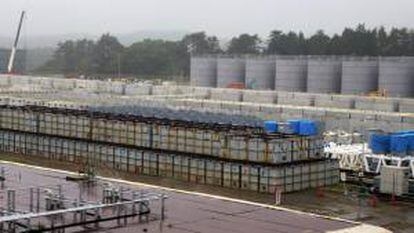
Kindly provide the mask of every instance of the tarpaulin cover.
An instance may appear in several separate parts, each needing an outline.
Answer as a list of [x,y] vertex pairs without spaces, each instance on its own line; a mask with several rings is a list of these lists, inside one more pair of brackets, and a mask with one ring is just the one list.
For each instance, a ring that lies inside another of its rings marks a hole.
[[405,134],[393,134],[392,136],[391,134],[390,145],[390,151],[393,153],[407,153],[409,145],[409,137]]
[[401,134],[399,135],[404,134],[414,134],[414,131],[412,130],[407,130],[403,131],[398,131],[392,134]]
[[408,141],[408,152],[414,152],[414,133],[408,133],[410,134],[406,134]]
[[374,134],[370,136],[369,146],[374,154],[380,154],[389,153],[390,151],[390,145],[391,137],[390,135],[378,134]]

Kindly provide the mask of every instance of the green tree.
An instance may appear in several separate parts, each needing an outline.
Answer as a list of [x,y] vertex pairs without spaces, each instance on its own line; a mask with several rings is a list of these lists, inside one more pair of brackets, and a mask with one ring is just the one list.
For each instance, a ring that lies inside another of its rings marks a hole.
[[307,54],[316,55],[329,54],[329,50],[331,39],[330,37],[325,34],[323,30],[319,30],[307,40],[306,45],[306,52]]
[[402,28],[400,29],[396,28],[392,28],[388,35],[387,44],[386,50],[384,51],[385,55],[392,56],[396,56],[413,55],[413,32],[409,33],[408,29],[406,28]]
[[230,42],[229,46],[227,50],[227,53],[236,54],[257,54],[261,52],[259,46],[259,45],[261,41],[258,35],[241,34],[239,37],[234,37]]
[[135,43],[126,49],[124,56],[124,62],[123,66],[125,71],[132,74],[149,75],[158,75],[165,74],[169,75],[176,74],[180,73],[180,68],[177,62],[177,49],[180,43],[160,40],[151,40],[147,39],[143,41]]
[[91,65],[93,61],[95,45],[93,41],[84,39],[83,40],[79,40],[75,45],[75,50],[76,56],[75,54],[76,60],[76,66],[74,72],[82,74],[89,74],[93,72],[93,68]]
[[345,28],[342,34],[342,45],[344,49],[346,54],[351,55],[377,55],[377,45],[376,30],[369,30],[365,28],[365,25],[359,24],[355,30],[351,28]]
[[378,55],[386,55],[389,49],[389,48],[388,34],[384,27],[380,27],[377,31],[377,35],[376,37],[377,39]]
[[54,56],[54,63],[56,68],[62,72],[66,74],[69,73],[74,72],[74,71],[76,67],[76,60],[77,58],[75,48],[75,42],[71,40],[67,41],[59,44]]
[[331,38],[331,39],[329,43],[328,48],[327,54],[334,55],[342,55],[346,54],[344,49],[342,46],[342,38],[340,35],[336,34]]
[[207,36],[205,32],[199,32],[187,35],[181,40],[181,44],[182,48],[189,52],[193,54],[210,54],[221,53],[221,51],[217,37],[213,36]]
[[123,52],[123,46],[119,42],[117,38],[108,34],[104,34],[97,42],[94,51],[94,59],[92,64],[97,73],[113,74],[117,72],[118,68],[118,61],[123,59],[120,57]]
[[277,31],[272,31],[269,37],[269,42],[267,50],[268,55],[269,54],[293,54],[306,54],[306,40],[302,32],[296,33],[291,31],[286,34],[280,31],[276,30]]
[[74,73],[80,73],[85,74],[93,72],[91,66],[91,62],[93,58],[93,54],[95,46],[94,41],[84,39],[76,41],[70,40],[58,44],[58,48],[56,49],[52,60],[47,62],[41,69],[45,70],[61,72],[65,74]]
[[[124,48],[115,37],[105,33],[97,42],[89,40],[70,40],[59,43],[52,59],[39,69],[52,72],[87,74],[95,73],[100,74],[115,74],[118,67],[118,58],[121,57],[122,70],[131,74],[137,74],[154,75],[161,74],[188,75],[190,68],[190,55],[222,53],[217,36],[207,36],[204,31],[186,35],[181,41],[147,40],[133,44],[129,47]],[[265,54],[316,54],[351,55],[414,56],[414,31],[406,28],[393,28],[388,32],[384,27],[369,29],[363,24],[359,24],[354,28],[345,28],[340,34],[336,34],[330,37],[321,30],[307,38],[301,33],[289,32],[285,33],[276,29],[270,33]],[[261,52],[259,47],[260,41],[258,35],[241,34],[231,40],[227,53],[243,54],[247,53],[256,54]]]
[[269,54],[278,54],[280,51],[281,50],[280,45],[283,36],[283,32],[279,30],[275,30],[271,32],[269,37],[268,46],[266,50],[266,53]]

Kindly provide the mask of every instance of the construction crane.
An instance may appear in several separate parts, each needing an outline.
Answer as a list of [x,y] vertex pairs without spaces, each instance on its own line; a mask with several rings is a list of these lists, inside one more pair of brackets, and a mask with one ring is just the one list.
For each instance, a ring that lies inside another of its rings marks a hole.
[[9,59],[8,66],[8,73],[12,73],[15,59],[17,48],[18,43],[20,36],[21,29],[22,27],[25,14],[25,11],[22,11],[19,23],[18,28],[14,42]]

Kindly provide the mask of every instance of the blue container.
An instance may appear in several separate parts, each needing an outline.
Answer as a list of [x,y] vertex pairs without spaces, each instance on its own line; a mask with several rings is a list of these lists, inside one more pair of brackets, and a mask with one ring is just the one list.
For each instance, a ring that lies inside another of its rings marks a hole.
[[300,130],[301,120],[289,120],[288,122],[293,134],[299,134],[300,132]]
[[299,134],[301,135],[308,136],[317,135],[318,133],[318,129],[315,121],[309,120],[302,120],[300,123],[300,127]]
[[382,154],[389,153],[390,151],[390,145],[391,137],[390,135],[378,134],[372,134],[370,138],[369,145],[369,146],[374,154]]
[[306,136],[317,135],[318,133],[318,129],[317,125],[315,121],[311,120],[301,119],[303,120],[289,120],[288,122],[289,124],[293,134],[296,134]]
[[392,134],[390,140],[390,151],[393,153],[401,154],[406,153],[408,152],[409,144],[409,137],[405,134]]
[[264,128],[267,133],[276,133],[278,130],[278,125],[276,121],[265,121],[264,124]]

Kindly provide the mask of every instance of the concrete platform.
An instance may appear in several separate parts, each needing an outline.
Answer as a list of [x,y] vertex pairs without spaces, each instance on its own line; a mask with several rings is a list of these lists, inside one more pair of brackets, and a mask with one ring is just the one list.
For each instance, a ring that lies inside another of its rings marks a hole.
[[[151,221],[147,223],[133,223],[125,227],[116,227],[115,221],[113,226],[107,224],[97,232],[109,232],[113,233],[124,232],[210,232],[230,232],[241,233],[245,232],[300,233],[330,232],[343,233],[347,232],[372,233],[385,233],[390,231],[377,227],[339,219],[310,214],[279,207],[223,197],[156,186],[101,177],[99,181],[112,183],[116,185],[138,189],[146,189],[167,194],[169,198],[166,202],[166,221]],[[66,181],[65,176],[72,173],[64,171],[0,161],[0,166],[6,167],[6,188],[16,189],[37,186],[49,186],[61,184],[66,192],[76,192],[78,184]],[[92,187],[83,190],[85,196],[92,196],[100,192]],[[75,229],[70,229],[65,232],[85,232],[85,230]],[[0,194],[5,195],[1,189]],[[27,202],[23,200],[20,204]]]

